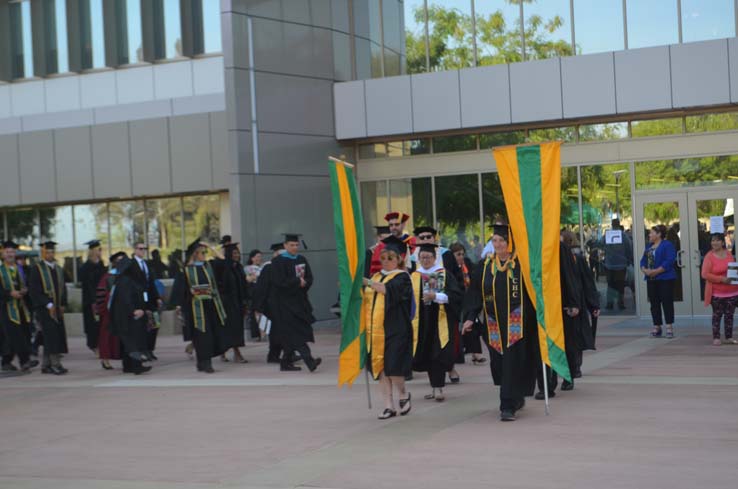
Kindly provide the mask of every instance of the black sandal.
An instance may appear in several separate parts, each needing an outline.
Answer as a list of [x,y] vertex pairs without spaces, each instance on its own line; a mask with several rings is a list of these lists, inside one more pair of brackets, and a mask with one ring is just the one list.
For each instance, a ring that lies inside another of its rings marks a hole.
[[383,412],[378,418],[380,420],[385,420],[396,416],[397,412],[396,411],[392,409],[386,408]]
[[[400,415],[403,416],[407,415],[411,410],[412,406],[411,403],[411,394],[410,392],[406,393],[408,394],[406,399],[400,399],[399,401],[400,411]],[[407,409],[404,408],[407,406]]]

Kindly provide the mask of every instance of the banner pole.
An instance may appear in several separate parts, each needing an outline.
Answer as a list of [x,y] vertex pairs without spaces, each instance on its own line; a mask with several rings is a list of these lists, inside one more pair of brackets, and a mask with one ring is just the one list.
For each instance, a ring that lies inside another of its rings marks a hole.
[[372,408],[371,396],[370,392],[369,373],[368,368],[364,368],[365,374],[365,380],[367,396],[368,405],[368,409],[371,410]]
[[548,374],[547,367],[545,363],[542,358],[543,380],[543,384],[545,404],[545,415],[548,416],[550,415],[549,403],[548,382]]

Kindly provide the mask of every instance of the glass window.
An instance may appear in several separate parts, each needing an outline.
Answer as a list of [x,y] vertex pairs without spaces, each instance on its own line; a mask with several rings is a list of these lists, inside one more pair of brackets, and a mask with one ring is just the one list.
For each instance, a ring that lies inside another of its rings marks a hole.
[[354,18],[354,27],[356,35],[371,40],[376,43],[381,45],[381,29],[380,8],[379,6],[380,0],[365,0],[357,2],[353,2]]
[[46,53],[47,57],[47,73],[64,73],[69,71],[69,52],[68,54],[67,32],[66,0],[48,0],[45,4],[48,24],[45,26],[48,37]]
[[426,60],[426,52],[425,21],[424,0],[404,0],[404,12],[405,30],[404,35],[406,59],[406,73],[419,73],[427,71]]
[[216,53],[222,51],[220,8],[220,4],[218,0],[201,0],[202,6],[202,11],[204,38],[204,53]]
[[11,48],[11,75],[13,79],[26,78],[30,78],[34,76],[33,52],[31,18],[31,10],[30,1],[26,0],[25,1],[11,2],[9,5],[9,22],[11,30],[11,36],[10,40]]
[[198,238],[210,243],[217,243],[220,238],[220,197],[216,194],[209,195],[189,196],[183,198],[184,221],[185,233],[185,243],[190,243]]
[[373,226],[378,225],[384,225],[384,217],[388,210],[387,182],[383,180],[382,181],[366,182],[362,182],[360,187],[361,191],[361,202],[365,227],[365,231],[366,243],[368,244],[374,241],[368,237],[376,236],[376,232]]
[[89,69],[102,68],[106,66],[105,53],[105,42],[103,8],[102,0],[89,0],[80,3],[80,24],[81,32],[80,32],[82,47],[81,63],[83,69]]
[[682,12],[682,32],[683,42],[690,42],[704,40],[728,38],[736,36],[734,0],[681,0]]
[[107,204],[101,202],[100,204],[78,205],[74,206],[74,219],[76,246],[78,250],[84,250],[86,242],[97,239],[101,242],[103,258],[106,262],[111,253],[108,229],[108,221]]
[[165,44],[165,51],[164,56],[167,58],[176,58],[182,56],[181,24],[180,0],[163,0],[163,21]]
[[520,7],[517,3],[504,0],[489,0],[484,2],[476,0],[475,6],[476,22],[476,38],[478,53],[478,66],[517,62],[522,60],[522,47]]
[[725,155],[697,158],[640,162],[636,163],[636,189],[640,190],[645,189],[686,187],[695,185],[738,184],[738,155]]
[[473,47],[471,13],[471,4],[469,0],[446,0],[442,2],[429,2],[428,9],[428,16],[430,39],[430,63],[431,69],[442,70],[450,70],[473,66]]
[[448,248],[455,242],[460,242],[467,251],[467,255],[474,261],[479,259],[474,243],[480,242],[482,234],[480,227],[480,207],[477,174],[435,177],[436,201],[436,212],[439,232],[441,239],[441,245]]
[[372,78],[372,70],[373,66],[372,59],[372,54],[370,45],[370,41],[359,37],[355,37],[355,47],[356,69],[357,79],[360,80]]
[[629,49],[651,46],[674,44],[679,43],[677,0],[649,0],[648,2],[631,0],[626,3],[627,11],[627,23],[628,45]]
[[620,50],[624,48],[623,0],[574,0],[574,14],[575,36],[577,54],[584,54]]
[[387,157],[400,157],[404,156],[405,152],[404,147],[404,141],[395,141],[386,143],[387,151]]
[[33,249],[36,249],[39,243],[39,225],[37,217],[37,211],[34,209],[13,209],[6,212],[6,217],[8,238],[16,242],[20,245]]
[[705,114],[694,116],[686,116],[686,129],[688,133],[701,132],[713,132],[738,129],[738,112],[730,112],[726,113]]
[[152,256],[157,249],[161,260],[168,260],[171,254],[181,256],[186,246],[182,241],[182,204],[180,198],[170,198],[146,200],[147,243]]
[[[431,178],[426,176],[426,178],[390,180],[390,209],[394,211],[406,212],[410,217],[405,228],[407,233],[411,234],[414,228],[421,225],[432,225],[433,221],[432,201]],[[377,217],[381,219],[382,215]]]
[[134,244],[138,241],[145,241],[144,210],[144,206],[143,201],[127,201],[123,202],[113,202],[109,203],[109,214],[111,245],[111,251],[116,252],[123,251],[131,255],[133,251]]
[[559,140],[567,143],[571,143],[575,142],[576,134],[576,127],[562,127],[558,128],[549,128],[530,130],[528,136],[528,142],[542,142]]
[[384,48],[384,61],[385,71],[384,76],[397,76],[401,74],[401,59],[400,54],[392,50]]
[[[583,251],[587,254],[589,264],[595,275],[597,288],[600,293],[603,314],[635,314],[635,276],[632,270],[634,261],[632,244],[633,223],[629,164],[608,164],[581,167],[581,173],[584,233]],[[626,237],[625,245],[621,247],[605,246],[604,239],[605,231],[613,228],[612,219],[618,219]],[[623,307],[614,308],[615,301],[621,303]],[[628,266],[621,268],[623,264]]]
[[397,0],[383,0],[382,5],[383,28],[384,46],[398,53],[402,51],[402,43],[404,42],[401,24],[401,10],[403,6],[401,2]]
[[616,123],[609,123],[586,125],[579,126],[579,142],[611,140],[625,138],[627,137],[627,122],[618,122]]
[[382,49],[380,45],[373,42],[369,42],[371,63],[370,65],[371,75],[372,78],[378,78],[383,76],[382,65]]
[[[39,208],[40,222],[40,236],[42,241],[52,240],[57,242],[56,251],[56,260],[64,269],[66,279],[69,283],[75,280],[75,265],[72,210],[72,205],[52,208]],[[78,255],[77,259],[78,261],[82,258]]]
[[386,143],[373,143],[371,144],[363,144],[359,146],[359,159],[367,159],[382,158],[387,157],[387,148]]
[[540,0],[524,4],[525,30],[525,44],[527,59],[542,59],[561,56],[568,56],[573,54],[571,35],[570,0]]
[[525,142],[525,131],[513,131],[511,132],[504,132],[488,133],[479,135],[480,145],[480,149],[490,149],[494,147],[519,144]]
[[115,0],[116,12],[116,24],[119,37],[117,40],[118,50],[118,64],[123,65],[144,62],[142,40],[141,3],[137,0]]
[[477,135],[462,135],[460,136],[453,136],[433,138],[433,147],[434,153],[438,153],[462,151],[469,151],[477,149]]
[[507,220],[507,213],[506,209],[498,172],[496,172],[482,174],[482,202],[484,214],[485,233],[480,245],[476,245],[479,247],[477,254],[481,256],[481,251],[488,239],[492,234],[493,228],[493,224],[499,220]]
[[633,121],[631,124],[631,133],[632,137],[643,137],[682,134],[683,130],[681,118],[671,118],[669,119],[662,119],[639,121]]
[[339,81],[347,81],[351,80],[353,76],[352,72],[351,51],[350,37],[346,34],[334,31],[332,32],[333,42],[334,76],[335,79]]
[[577,167],[562,167],[561,183],[560,218],[561,228],[579,234],[579,192],[577,174]]

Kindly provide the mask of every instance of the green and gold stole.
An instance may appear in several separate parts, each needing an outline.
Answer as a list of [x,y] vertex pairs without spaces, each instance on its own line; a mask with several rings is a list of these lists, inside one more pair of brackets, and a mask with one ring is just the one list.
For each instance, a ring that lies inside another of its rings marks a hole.
[[214,304],[222,325],[225,325],[226,315],[223,305],[216,286],[212,269],[208,263],[204,263],[202,267],[205,274],[205,281],[201,282],[197,269],[199,265],[187,265],[185,269],[185,273],[190,290],[192,293],[192,306],[194,325],[196,329],[202,332],[206,332],[206,326],[204,300],[212,300]]
[[49,266],[43,261],[41,261],[36,264],[42,283],[43,293],[50,297],[55,308],[60,306],[59,302],[62,297],[62,287],[64,287],[64,280],[63,273],[59,265],[54,266],[54,271],[57,275],[58,289],[54,287],[53,279],[51,274],[52,272]]
[[[416,271],[411,274],[411,279],[414,295],[416,302],[415,313],[412,319],[413,335],[413,355],[415,354],[417,347],[419,331],[419,325],[420,311],[422,307],[422,279],[423,273]],[[448,320],[444,304],[439,304],[438,323],[437,327],[441,350],[449,343],[449,327]],[[446,277],[445,276],[445,270],[441,269],[433,273],[438,275],[438,280],[441,285],[441,291],[445,290]]]
[[20,312],[22,311],[27,322],[30,320],[30,314],[27,308],[25,301],[21,299],[17,299],[10,297],[10,292],[16,291],[16,281],[18,274],[18,269],[9,267],[2,263],[0,266],[0,283],[3,289],[8,293],[9,299],[7,302],[6,306],[9,318],[13,323],[20,325],[21,323],[21,319]]
[[[503,354],[503,346],[499,324],[497,320],[499,313],[495,299],[497,294],[495,280],[497,273],[505,273],[507,279],[506,296],[507,311],[503,311],[507,314],[507,349],[523,338],[523,314],[520,277],[517,273],[516,254],[512,254],[504,265],[498,256],[488,257],[485,261],[482,278],[482,289],[484,312],[487,324],[489,345],[500,354]],[[489,296],[484,291],[488,269],[492,272],[492,292]],[[521,299],[521,305],[511,310],[510,305],[512,299]],[[488,303],[494,310],[494,317],[489,314]]]
[[[385,343],[385,330],[384,326],[385,314],[385,295],[378,293],[367,285],[364,289],[362,307],[361,320],[363,324],[359,329],[367,332],[367,352],[370,354],[373,378],[377,380],[384,369]],[[374,282],[388,283],[400,274],[406,272],[399,270],[395,270],[384,275],[380,272],[376,273],[371,280]]]

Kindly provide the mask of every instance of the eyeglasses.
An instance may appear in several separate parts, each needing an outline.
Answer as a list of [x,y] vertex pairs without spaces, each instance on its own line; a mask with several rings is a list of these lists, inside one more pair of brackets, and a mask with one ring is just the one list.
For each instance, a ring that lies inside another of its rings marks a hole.
[[148,249],[147,247],[142,247],[140,246],[135,249],[137,250],[144,251]]
[[422,239],[432,239],[434,236],[431,234],[421,234],[417,236],[419,237],[417,238]]

